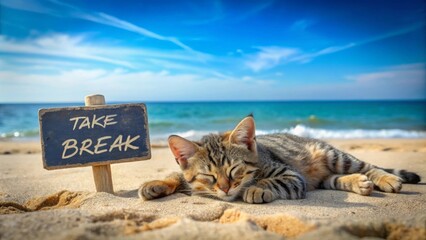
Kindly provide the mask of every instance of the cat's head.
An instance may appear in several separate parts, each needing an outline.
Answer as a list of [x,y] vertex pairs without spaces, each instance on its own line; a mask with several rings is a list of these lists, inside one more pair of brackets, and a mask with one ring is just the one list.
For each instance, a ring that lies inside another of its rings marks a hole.
[[255,125],[253,117],[249,116],[244,119],[238,124],[234,130],[220,134],[211,134],[203,137],[200,142],[193,142],[175,135],[169,137],[169,146],[177,162],[180,166],[183,172],[185,179],[191,187],[194,194],[218,198],[227,201],[233,201],[242,193],[244,188],[253,181],[254,176],[257,169],[256,165],[257,161],[257,150],[255,136]]

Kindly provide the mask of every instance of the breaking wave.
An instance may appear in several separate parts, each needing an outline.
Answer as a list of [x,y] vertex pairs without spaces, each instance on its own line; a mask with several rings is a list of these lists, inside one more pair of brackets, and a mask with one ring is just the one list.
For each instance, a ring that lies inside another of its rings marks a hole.
[[[380,129],[376,130],[364,129],[344,129],[332,130],[326,129],[312,128],[302,125],[297,125],[291,128],[282,130],[277,132],[285,132],[293,134],[304,137],[323,138],[335,138],[339,139],[362,138],[426,138],[426,131],[405,130],[397,129]],[[263,133],[269,133],[267,130]],[[262,132],[257,133],[261,134]]]
[[[376,138],[380,139],[399,138],[426,138],[426,131],[407,130],[397,129],[380,129],[376,130],[362,129],[341,129],[333,130],[329,129],[313,128],[308,127],[304,125],[299,124],[294,127],[284,129],[266,130],[256,130],[256,135],[262,135],[274,133],[289,133],[300,136],[305,137],[317,138],[322,139],[352,139],[356,138],[360,139],[365,138],[369,138],[373,139]],[[172,133],[191,140],[199,140],[203,136],[210,133],[217,133],[217,131],[204,131],[188,130],[190,131]],[[153,141],[165,141],[170,134],[165,134],[161,135],[155,135],[151,136]]]

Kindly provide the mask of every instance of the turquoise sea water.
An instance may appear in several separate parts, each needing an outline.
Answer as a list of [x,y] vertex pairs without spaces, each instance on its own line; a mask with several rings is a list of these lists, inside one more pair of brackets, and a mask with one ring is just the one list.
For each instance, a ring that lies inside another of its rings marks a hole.
[[[197,139],[206,133],[223,131],[231,129],[244,117],[252,113],[256,120],[257,134],[262,134],[274,132],[288,132],[299,135],[320,138],[426,138],[426,101],[333,101],[303,102],[295,101],[293,102],[200,102],[160,103],[147,103],[149,127],[152,141],[163,141],[171,134],[176,134],[193,139]],[[38,138],[38,109],[43,108],[74,106],[82,106],[84,103],[70,103],[68,104],[0,104],[0,138]]]

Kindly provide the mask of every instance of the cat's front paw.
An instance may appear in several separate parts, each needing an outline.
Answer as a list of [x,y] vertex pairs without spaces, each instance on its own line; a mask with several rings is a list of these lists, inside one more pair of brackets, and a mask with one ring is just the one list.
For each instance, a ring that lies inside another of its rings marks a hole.
[[374,186],[373,182],[370,181],[366,175],[360,174],[353,174],[357,176],[353,184],[353,189],[352,189],[354,192],[364,196],[369,196],[373,190]]
[[243,200],[248,203],[257,203],[255,204],[264,203],[268,203],[274,201],[276,198],[274,194],[271,190],[267,189],[260,188],[255,186],[250,186],[252,187],[247,188],[243,196]]
[[138,196],[146,200],[150,200],[163,197],[169,195],[173,192],[169,185],[168,185],[163,181],[158,180],[154,180],[154,181],[147,182],[142,185],[139,189],[138,192]]

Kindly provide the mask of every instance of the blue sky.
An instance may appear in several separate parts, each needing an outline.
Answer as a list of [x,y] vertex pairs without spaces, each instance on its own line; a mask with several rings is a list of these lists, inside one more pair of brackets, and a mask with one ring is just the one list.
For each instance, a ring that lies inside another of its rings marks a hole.
[[82,101],[85,95],[96,93],[105,94],[107,101],[183,101],[214,100],[269,100],[426,99],[426,3],[422,0],[362,1],[202,1],[146,1],[138,0],[132,1],[0,0],[0,102],[59,102]]

